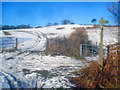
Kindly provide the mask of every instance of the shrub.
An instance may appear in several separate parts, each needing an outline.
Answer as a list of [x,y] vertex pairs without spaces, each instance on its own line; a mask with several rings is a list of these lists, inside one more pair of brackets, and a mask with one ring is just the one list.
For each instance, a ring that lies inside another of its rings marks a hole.
[[62,38],[58,37],[54,39],[50,39],[49,42],[48,46],[46,50],[48,53],[54,55],[54,53],[58,53],[57,52],[64,55],[73,57],[78,58],[80,58],[80,44],[83,43],[81,44],[86,43],[88,43],[88,37],[87,33],[84,28],[78,28],[75,30],[76,31],[72,33],[69,37],[69,38],[64,37]]
[[9,32],[5,31],[2,32],[6,35],[11,35]]
[[[120,78],[119,71],[120,67],[119,69],[119,63],[120,65],[119,59],[115,58],[114,60],[110,60],[109,58],[103,63],[105,63],[103,67],[102,66],[102,70],[100,70],[100,66],[97,62],[93,61],[91,62],[89,66],[82,69],[81,71],[81,75],[77,76],[79,77],[74,77],[70,78],[70,82],[73,84],[75,84],[77,88],[120,88]],[[118,64],[115,64],[116,63]]]

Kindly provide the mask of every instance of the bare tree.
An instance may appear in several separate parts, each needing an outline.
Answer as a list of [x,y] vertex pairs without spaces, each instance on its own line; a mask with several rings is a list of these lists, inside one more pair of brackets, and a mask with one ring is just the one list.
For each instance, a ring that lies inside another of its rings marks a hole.
[[95,24],[97,21],[96,19],[92,19],[91,22]]
[[56,22],[52,24],[55,26],[59,24]]
[[114,3],[112,3],[112,5],[108,7],[108,10],[111,14],[112,12],[113,18],[114,16],[114,21],[117,22],[118,25],[120,25],[120,3],[118,2],[119,3],[116,2]]
[[49,23],[45,26],[53,26],[51,25],[53,24]]
[[62,20],[62,24],[64,25],[69,24],[72,22],[69,20]]
[[[116,3],[112,3],[111,7],[108,7],[108,10],[113,14],[115,22],[118,22],[116,23],[120,26],[120,6],[120,2]],[[120,42],[120,31],[118,31],[118,42]],[[119,27],[118,29],[120,29],[120,27]]]
[[72,24],[76,24],[73,22],[69,23]]

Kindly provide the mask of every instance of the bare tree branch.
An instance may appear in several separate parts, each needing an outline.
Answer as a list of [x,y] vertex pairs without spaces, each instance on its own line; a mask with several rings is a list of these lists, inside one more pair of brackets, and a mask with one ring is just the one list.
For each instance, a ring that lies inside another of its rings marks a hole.
[[118,23],[119,26],[120,22],[120,3],[119,2],[117,3],[112,3],[112,4],[109,8],[108,6],[108,10],[112,15],[113,13],[114,21]]

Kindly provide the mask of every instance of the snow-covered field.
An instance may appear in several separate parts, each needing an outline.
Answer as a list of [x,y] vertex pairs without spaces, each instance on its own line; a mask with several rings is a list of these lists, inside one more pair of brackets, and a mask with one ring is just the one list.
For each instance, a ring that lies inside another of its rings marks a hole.
[[[49,38],[62,37],[69,37],[70,34],[75,31],[75,28],[85,27],[83,28],[89,27],[93,27],[93,25],[60,25],[56,26],[50,26],[39,28],[22,29],[8,30],[4,30],[10,33],[12,35],[4,35],[4,34],[1,30],[0,33],[0,37],[14,37],[18,38],[18,49],[23,50],[35,50],[33,51],[38,50],[40,51],[44,50],[47,43],[47,39]],[[114,43],[118,42],[118,27],[104,27],[104,32],[103,30],[104,35],[103,42],[104,45],[114,44]],[[94,44],[95,44],[99,45],[100,41],[100,34],[101,30],[98,28],[96,29],[86,29],[86,30],[88,34],[88,39]]]
[[[47,44],[47,40],[50,38],[61,37],[68,37],[75,29],[73,28],[84,27],[92,27],[92,25],[61,25],[57,26],[51,26],[40,28],[23,29],[9,30],[4,30],[12,35],[4,35],[4,34],[1,30],[0,33],[0,37],[16,37],[18,40],[18,51],[12,52],[8,52],[0,53],[0,79],[0,87],[7,88],[15,87],[24,88],[26,87],[31,88],[37,87],[39,88],[43,87],[44,88],[53,88],[51,87],[58,88],[62,87],[64,88],[68,88],[73,85],[69,82],[68,77],[70,76],[74,76],[71,72],[78,70],[82,68],[87,65],[88,65],[87,61],[81,60],[77,60],[73,58],[64,56],[56,56],[44,55],[41,51],[45,50]],[[117,36],[118,29],[115,27],[105,27],[104,30],[104,45],[112,44],[117,42],[118,39]],[[98,29],[87,29],[86,32],[87,30],[89,40],[91,40],[93,44],[99,44],[100,40],[100,30]],[[96,58],[93,60],[97,60]]]
[[[47,88],[53,88],[51,87],[57,88],[61,87],[68,88],[71,86],[68,79],[67,78],[68,76],[72,76],[72,73],[69,73],[75,71],[73,70],[78,70],[82,68],[86,65],[88,65],[79,60],[76,60],[76,59],[64,56],[54,56],[54,57],[49,55],[47,56],[43,55],[39,52],[21,52],[17,51],[13,53],[3,53],[2,57],[4,60],[3,59],[2,64],[1,73],[7,75],[6,72],[10,74],[10,75],[14,75],[15,78],[19,81],[21,82],[21,87],[25,87],[24,86],[25,83],[27,87],[31,87],[34,88],[37,81],[37,87],[42,88],[40,87]],[[14,84],[15,82],[10,82],[15,86]],[[11,77],[9,77],[7,78],[11,80]],[[7,87],[4,85],[3,83],[3,87]],[[16,82],[17,85],[18,84],[17,80]],[[5,82],[4,80],[3,82]]]
[[[103,34],[103,45],[107,46],[106,45],[114,44],[118,42],[118,27],[104,27]],[[87,30],[89,40],[91,40],[93,44],[95,44],[99,45],[100,41],[100,35],[101,31],[98,27],[98,29],[87,29],[86,32]]]

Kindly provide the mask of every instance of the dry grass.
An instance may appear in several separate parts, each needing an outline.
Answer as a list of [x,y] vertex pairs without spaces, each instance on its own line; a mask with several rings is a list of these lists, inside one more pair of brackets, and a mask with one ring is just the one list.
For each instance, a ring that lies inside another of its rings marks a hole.
[[119,59],[117,59],[113,61],[110,62],[109,58],[108,60],[105,60],[104,67],[103,65],[102,70],[100,70],[100,66],[97,62],[93,61],[91,62],[89,66],[81,70],[81,75],[78,77],[76,77],[70,78],[71,83],[75,84],[77,88],[120,88],[120,77],[119,73],[120,75],[119,70],[120,70],[119,65],[120,63],[118,63]]
[[5,31],[2,32],[6,35],[11,35],[9,32]]
[[50,41],[46,50],[47,52],[48,53],[52,55],[56,52],[57,52],[64,55],[73,57],[78,58],[80,58],[80,44],[83,43],[81,44],[86,43],[88,43],[88,37],[87,33],[84,28],[79,28],[75,30],[76,31],[72,33],[69,37],[70,38],[64,38],[66,37],[62,38],[57,38],[50,40],[48,41]]

